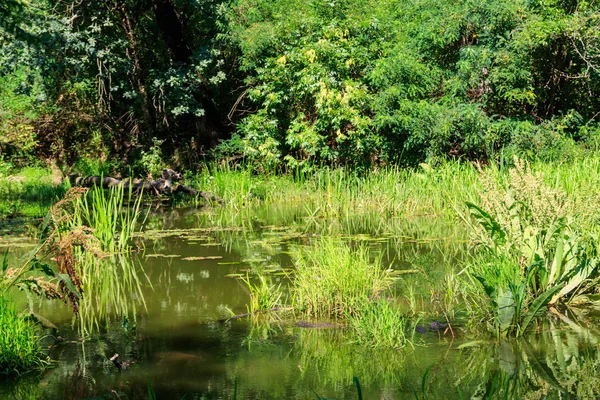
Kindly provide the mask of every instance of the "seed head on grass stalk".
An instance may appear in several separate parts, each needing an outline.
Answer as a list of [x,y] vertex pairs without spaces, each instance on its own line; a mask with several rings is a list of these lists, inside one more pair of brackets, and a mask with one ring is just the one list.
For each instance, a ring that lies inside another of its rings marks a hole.
[[[88,228],[67,229],[68,225],[73,216],[72,212],[66,210],[88,190],[83,188],[71,188],[62,200],[58,201],[50,210],[44,219],[40,227],[41,234],[37,245],[25,257],[21,266],[13,269],[8,273],[4,270],[0,282],[4,295],[12,287],[17,286],[32,293],[45,293],[47,297],[57,297],[47,281],[43,284],[32,278],[27,274],[37,271],[44,273],[49,278],[59,281],[58,287],[63,300],[68,300],[74,312],[77,313],[79,298],[81,290],[81,280],[75,268],[72,253],[73,248],[80,245],[89,250],[99,253],[98,246],[94,244],[94,239]],[[56,263],[55,270],[46,260],[53,259]]]

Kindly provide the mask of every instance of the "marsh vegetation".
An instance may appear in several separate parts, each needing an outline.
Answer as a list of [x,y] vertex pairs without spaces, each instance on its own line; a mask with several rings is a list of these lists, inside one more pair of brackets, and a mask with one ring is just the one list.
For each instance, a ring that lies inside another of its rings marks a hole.
[[[162,0],[65,3],[51,0],[0,0],[0,375],[0,397],[33,398],[354,398],[597,398],[600,392],[597,320],[600,303],[600,170],[599,141],[600,55],[598,1],[472,1],[244,0],[222,1]],[[141,193],[125,185],[107,189],[70,187],[76,182],[135,182]],[[216,196],[177,193],[169,177]],[[162,190],[152,184],[165,172]]]

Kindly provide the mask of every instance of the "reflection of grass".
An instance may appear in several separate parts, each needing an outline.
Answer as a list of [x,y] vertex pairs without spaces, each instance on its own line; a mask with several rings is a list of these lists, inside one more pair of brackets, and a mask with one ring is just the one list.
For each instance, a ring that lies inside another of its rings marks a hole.
[[82,280],[83,294],[80,304],[79,327],[82,334],[88,335],[105,324],[109,323],[111,319],[129,317],[135,318],[138,305],[145,308],[142,283],[139,274],[144,271],[128,255],[116,254],[103,259],[99,259],[88,252],[79,256],[78,266]]
[[338,388],[346,382],[352,382],[354,376],[358,376],[363,384],[368,386],[379,383],[383,386],[396,386],[404,380],[405,372],[406,354],[402,351],[384,351],[348,343],[347,336],[341,330],[321,329],[305,329],[298,332],[294,353],[300,354],[300,360],[298,366],[303,374],[311,372],[308,376],[316,377],[319,382],[318,387],[325,385],[333,389]]

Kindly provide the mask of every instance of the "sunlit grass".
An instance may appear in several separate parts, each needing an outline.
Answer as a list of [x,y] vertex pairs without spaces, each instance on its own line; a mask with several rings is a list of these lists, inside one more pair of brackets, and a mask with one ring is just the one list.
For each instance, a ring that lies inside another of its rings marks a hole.
[[321,318],[345,318],[359,313],[367,302],[376,297],[390,286],[391,282],[381,264],[380,258],[372,260],[367,248],[363,246],[354,249],[331,238],[324,238],[319,240],[311,247],[297,250],[294,255],[296,266],[295,275],[292,282],[293,302],[296,309],[306,315]]
[[41,351],[38,341],[39,340],[36,330],[32,324],[21,317],[17,315],[14,304],[4,297],[0,297],[0,374],[9,374],[26,372],[40,367],[45,364],[45,358]]
[[75,226],[86,226],[92,229],[93,234],[97,237],[103,246],[103,250],[111,253],[120,252],[126,252],[130,250],[130,242],[133,235],[140,228],[142,215],[141,208],[141,196],[134,197],[130,188],[126,189],[121,186],[105,189],[97,187],[91,188],[86,195],[78,200],[75,206],[74,217],[70,222]]
[[375,347],[398,348],[403,347],[408,343],[410,343],[410,339],[407,335],[408,326],[410,325],[409,320],[401,310],[394,304],[386,299],[382,299],[374,301],[370,301],[362,305],[356,313],[351,315],[349,319],[349,323],[353,330],[358,344]]
[[249,313],[254,314],[261,311],[268,311],[280,306],[282,295],[281,284],[271,284],[269,277],[259,276],[257,283],[253,282],[247,274],[242,280],[248,289],[250,296],[250,302],[247,307]]

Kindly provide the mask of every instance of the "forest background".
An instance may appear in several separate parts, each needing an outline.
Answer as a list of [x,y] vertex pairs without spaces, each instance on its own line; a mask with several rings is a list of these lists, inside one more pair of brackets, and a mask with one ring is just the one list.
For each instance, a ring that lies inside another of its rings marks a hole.
[[345,167],[360,171],[387,165],[412,166],[449,157],[468,160],[503,160],[514,156],[545,161],[572,159],[596,150],[600,142],[600,14],[598,1],[556,0],[377,0],[114,0],[69,2],[61,0],[0,0],[0,177],[20,167],[51,163],[85,174],[152,174],[164,165],[192,172],[211,159],[247,162],[256,172],[310,171],[321,166]]

